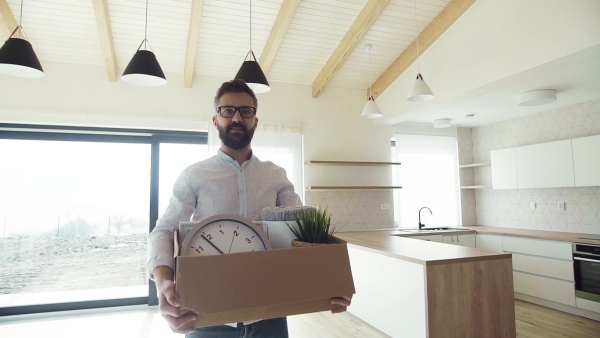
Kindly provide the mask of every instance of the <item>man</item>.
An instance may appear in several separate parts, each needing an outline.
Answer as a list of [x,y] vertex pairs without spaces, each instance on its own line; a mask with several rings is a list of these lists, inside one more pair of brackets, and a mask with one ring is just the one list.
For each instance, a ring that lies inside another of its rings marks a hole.
[[[241,323],[188,330],[181,330],[185,325],[196,319],[196,314],[186,309],[180,308],[180,301],[174,286],[173,233],[181,220],[192,220],[199,221],[214,215],[225,214],[236,214],[255,221],[260,221],[262,208],[284,205],[300,206],[301,202],[292,184],[287,178],[284,170],[270,162],[262,162],[252,154],[251,141],[258,122],[256,115],[257,99],[252,90],[241,79],[225,82],[218,90],[214,101],[215,113],[212,120],[219,133],[221,144],[218,154],[206,160],[191,165],[182,172],[174,185],[173,195],[164,214],[158,221],[156,227],[149,236],[150,254],[148,266],[152,278],[156,283],[159,295],[159,309],[174,332],[187,334],[188,338],[203,337],[288,337],[286,317],[258,321],[253,323]],[[344,296],[330,300],[335,306],[332,312],[343,312],[350,303],[350,296]]]

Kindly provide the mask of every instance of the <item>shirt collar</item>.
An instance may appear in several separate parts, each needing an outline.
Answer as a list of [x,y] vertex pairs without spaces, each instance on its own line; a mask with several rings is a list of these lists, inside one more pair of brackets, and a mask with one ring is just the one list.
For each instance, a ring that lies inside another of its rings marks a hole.
[[[236,160],[235,160],[225,153],[220,149],[218,149],[217,156],[223,160],[227,162],[236,166],[240,166],[239,165]],[[252,150],[251,149],[250,158],[246,161],[241,165],[243,166],[252,161],[254,157]]]

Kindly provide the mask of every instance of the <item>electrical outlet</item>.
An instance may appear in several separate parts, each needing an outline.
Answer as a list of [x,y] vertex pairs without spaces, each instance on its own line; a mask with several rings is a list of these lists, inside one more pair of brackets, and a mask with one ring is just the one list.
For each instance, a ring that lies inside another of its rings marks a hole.
[[558,202],[558,210],[560,211],[564,211],[565,209],[565,202]]
[[536,209],[536,204],[535,202],[531,202],[529,203],[530,209]]
[[390,204],[381,204],[381,210],[390,210]]

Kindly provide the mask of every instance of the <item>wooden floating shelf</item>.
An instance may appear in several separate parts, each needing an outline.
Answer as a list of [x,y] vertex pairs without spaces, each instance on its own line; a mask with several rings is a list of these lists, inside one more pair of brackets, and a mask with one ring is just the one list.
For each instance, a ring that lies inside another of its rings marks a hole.
[[308,190],[373,190],[394,189],[400,189],[403,187],[399,186],[309,186],[305,189]]
[[477,185],[473,186],[462,186],[459,188],[464,189],[485,189],[492,188],[491,186],[483,185]]
[[379,166],[396,165],[400,165],[400,162],[367,162],[345,161],[324,161],[314,160],[305,162],[306,164],[311,165],[320,165],[341,166]]
[[476,163],[460,165],[459,164],[459,168],[465,168],[478,167],[491,166],[491,162],[482,162],[480,163]]

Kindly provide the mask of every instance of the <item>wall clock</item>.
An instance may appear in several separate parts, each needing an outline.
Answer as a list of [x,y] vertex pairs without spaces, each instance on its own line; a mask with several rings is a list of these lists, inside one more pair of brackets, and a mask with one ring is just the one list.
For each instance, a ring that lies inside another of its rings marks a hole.
[[181,245],[180,256],[210,255],[216,255],[240,252],[261,251],[271,249],[268,239],[260,227],[256,225],[251,221],[243,217],[235,215],[216,215],[203,220],[199,222],[181,222],[180,227],[180,234],[185,236]]

